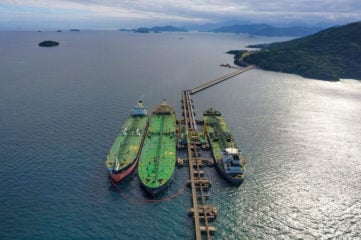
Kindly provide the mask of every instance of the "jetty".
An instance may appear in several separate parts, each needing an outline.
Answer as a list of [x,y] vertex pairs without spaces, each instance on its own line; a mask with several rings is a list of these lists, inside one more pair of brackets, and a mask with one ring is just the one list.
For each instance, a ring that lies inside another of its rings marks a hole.
[[[208,191],[211,186],[211,182],[207,178],[202,168],[206,166],[210,167],[213,166],[213,159],[208,159],[201,156],[201,149],[209,148],[209,145],[206,146],[201,144],[201,131],[203,131],[203,137],[206,137],[206,129],[203,122],[195,119],[195,115],[193,101],[191,95],[245,72],[256,67],[252,65],[251,66],[245,67],[226,75],[199,85],[191,89],[182,90],[182,109],[184,118],[183,121],[179,121],[179,124],[183,123],[185,130],[186,137],[187,159],[177,159],[177,166],[189,166],[189,178],[187,185],[191,188],[192,200],[192,208],[188,209],[188,215],[192,216],[194,220],[194,227],[196,240],[208,239],[212,239],[212,235],[217,231],[216,227],[211,225],[211,221],[217,217],[218,211],[217,206],[206,204],[210,196]],[[179,135],[182,129],[179,125]]]
[[204,177],[204,173],[202,170],[204,160],[200,158],[200,146],[196,143],[199,142],[197,131],[197,126],[192,101],[190,95],[190,90],[184,90],[182,93],[182,107],[183,111],[185,128],[187,133],[187,153],[190,179],[187,183],[191,189],[192,195],[192,201],[193,207],[187,211],[194,219],[195,231],[196,239],[202,239],[202,233],[206,233],[207,239],[211,239],[211,235],[216,232],[216,228],[210,225],[210,221],[214,219],[217,216],[218,210],[215,206],[206,204],[206,200],[209,198],[208,189],[211,185],[210,181]]
[[205,89],[215,85],[228,79],[252,69],[256,67],[253,65],[252,65],[250,66],[245,67],[233,72],[218,78],[204,83],[195,87],[190,90],[190,94],[194,94]]
[[[187,159],[177,158],[177,166],[180,167],[184,166],[189,168],[189,180],[177,193],[167,197],[159,199],[133,199],[122,193],[116,182],[111,178],[111,183],[118,191],[123,198],[131,203],[143,203],[147,202],[152,203],[167,201],[176,197],[183,192],[186,186],[190,187],[192,198],[192,207],[188,209],[188,215],[192,217],[194,221],[194,228],[196,240],[200,240],[205,239],[210,240],[217,230],[215,226],[212,225],[212,221],[215,220],[218,214],[218,207],[208,204],[207,201],[210,197],[209,190],[212,184],[210,180],[207,178],[206,173],[203,169],[206,167],[214,167],[214,159],[207,150],[211,147],[207,137],[207,129],[203,120],[196,120],[193,102],[191,95],[238,75],[255,67],[249,66],[236,71],[219,78],[207,82],[192,89],[186,89],[182,91],[182,111],[184,118],[175,122],[178,124],[176,142],[177,140],[177,150],[187,150],[178,153]],[[142,143],[144,142],[144,137]]]

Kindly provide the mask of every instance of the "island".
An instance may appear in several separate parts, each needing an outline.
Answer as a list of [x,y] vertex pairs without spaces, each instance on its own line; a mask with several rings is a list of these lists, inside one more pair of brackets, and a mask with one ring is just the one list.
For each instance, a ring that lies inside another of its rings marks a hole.
[[59,42],[57,42],[48,40],[46,41],[41,42],[37,45],[40,47],[52,47],[59,46]]
[[149,33],[150,31],[150,29],[143,27],[139,28],[138,28],[134,30],[134,32],[139,33]]
[[176,27],[168,25],[166,26],[155,26],[151,28],[143,27],[142,27],[135,29],[119,29],[119,31],[125,31],[130,32],[128,31],[139,33],[147,33],[154,32],[152,33],[170,32],[187,32],[189,31],[183,28]]
[[361,22],[356,22],[341,26],[337,26],[326,29],[315,34],[285,42],[248,46],[248,47],[261,49],[253,51],[237,51],[235,50],[228,52],[235,55],[235,64],[240,65],[249,64],[253,64],[263,69],[281,72],[298,74],[304,77],[308,78],[332,81],[339,81],[340,78],[361,80]]

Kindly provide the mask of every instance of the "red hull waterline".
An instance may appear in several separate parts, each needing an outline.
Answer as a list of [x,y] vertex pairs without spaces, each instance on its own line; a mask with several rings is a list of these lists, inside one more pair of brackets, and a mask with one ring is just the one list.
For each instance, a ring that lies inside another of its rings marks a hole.
[[133,164],[133,165],[126,170],[122,172],[110,174],[110,176],[115,183],[119,182],[129,175],[129,174],[133,172],[138,162],[138,158]]

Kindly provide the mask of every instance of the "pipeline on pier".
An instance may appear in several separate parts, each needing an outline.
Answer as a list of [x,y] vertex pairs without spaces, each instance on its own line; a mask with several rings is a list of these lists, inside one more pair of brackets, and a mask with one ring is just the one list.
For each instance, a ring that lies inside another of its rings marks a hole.
[[221,77],[214,80],[209,81],[195,87],[190,90],[190,94],[194,94],[205,89],[221,82],[228,79],[240,74],[247,71],[252,69],[256,67],[253,65],[246,67],[238,70],[234,72]]
[[218,211],[216,207],[207,204],[206,201],[209,198],[208,189],[211,185],[209,180],[205,178],[204,173],[201,169],[203,165],[202,161],[199,161],[200,157],[199,147],[193,137],[193,132],[197,132],[197,127],[192,102],[190,95],[190,90],[184,90],[182,93],[182,97],[184,122],[187,134],[187,144],[188,158],[190,178],[187,184],[191,187],[192,197],[192,201],[193,207],[189,210],[189,214],[194,217],[195,232],[197,240],[202,240],[202,233],[206,233],[207,239],[211,239],[211,235],[217,230],[214,226],[210,226],[209,222],[215,218]]
[[[209,166],[213,165],[211,160],[201,158],[200,146],[209,148],[208,142],[206,145],[199,144],[200,131],[197,130],[197,123],[200,123],[195,118],[193,102],[191,98],[191,94],[194,94],[207,88],[254,68],[255,66],[252,65],[241,69],[234,72],[210,81],[204,83],[191,89],[183,90],[182,93],[182,108],[183,112],[186,138],[187,156],[188,159],[178,159],[178,166],[188,165],[189,169],[190,179],[186,184],[191,187],[193,207],[188,211],[189,215],[193,216],[195,229],[196,240],[202,240],[202,234],[206,235],[207,239],[211,239],[211,235],[216,232],[216,228],[209,223],[217,216],[218,210],[216,206],[209,205],[205,202],[209,198],[208,189],[211,185],[210,181],[205,177],[204,172],[201,168],[205,166]],[[181,121],[179,121],[179,133],[181,130]],[[206,137],[206,131],[202,134]],[[202,130],[205,130],[204,125]]]

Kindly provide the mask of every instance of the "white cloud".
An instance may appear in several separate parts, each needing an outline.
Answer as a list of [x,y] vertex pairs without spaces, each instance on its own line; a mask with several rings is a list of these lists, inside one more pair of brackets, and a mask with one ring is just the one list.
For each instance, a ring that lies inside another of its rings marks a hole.
[[15,22],[21,19],[29,21],[43,18],[48,20],[65,18],[74,20],[81,19],[102,20],[107,19],[107,24],[114,24],[114,28],[121,27],[116,25],[120,21],[126,21],[128,25],[132,22],[139,24],[151,24],[151,22],[162,23],[181,23],[191,22],[198,23],[215,22],[240,19],[255,22],[276,22],[293,21],[306,22],[329,21],[355,21],[361,19],[361,2],[358,0],[301,0],[297,1],[291,0],[245,0],[241,1],[235,0],[53,0],[49,1],[39,0],[1,0],[0,5],[1,22]]

